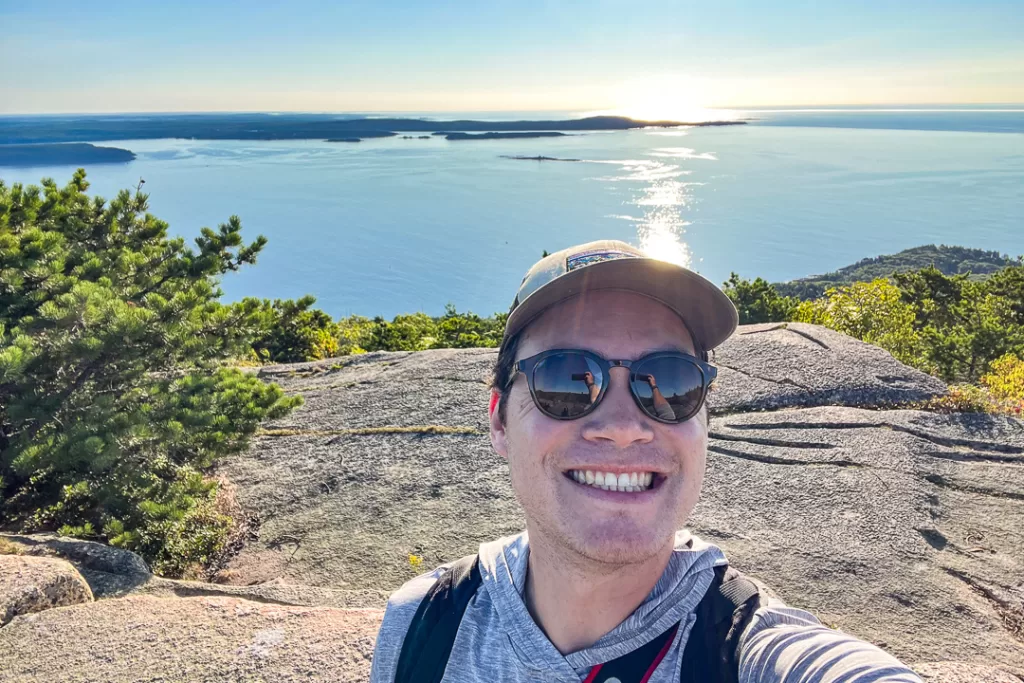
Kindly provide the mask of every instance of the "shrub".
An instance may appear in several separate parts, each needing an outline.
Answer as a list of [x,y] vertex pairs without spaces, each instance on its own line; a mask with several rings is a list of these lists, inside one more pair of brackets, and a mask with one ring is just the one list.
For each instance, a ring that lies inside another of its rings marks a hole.
[[990,372],[981,378],[981,383],[988,391],[994,402],[997,402],[1004,411],[1019,415],[1024,411],[1024,360],[1013,354],[1008,354],[991,363]]
[[252,346],[257,358],[263,361],[286,363],[319,360],[341,355],[340,332],[337,324],[324,311],[310,308],[315,302],[314,296],[306,296],[296,300],[263,300],[247,299],[243,301],[259,309],[261,333]]
[[365,353],[370,345],[375,322],[365,317],[356,315],[352,315],[337,322],[339,350],[339,355],[344,355]]
[[262,420],[282,416],[302,401],[252,376],[221,366],[226,359],[243,355],[263,328],[265,309],[252,300],[228,306],[219,303],[218,278],[255,261],[266,240],[244,245],[237,216],[215,230],[204,227],[191,250],[182,239],[167,238],[167,224],[148,214],[146,194],[124,190],[111,202],[88,197],[84,171],[79,170],[65,188],[45,179],[42,188],[0,184],[0,516],[6,525],[27,531],[50,529],[103,540],[141,553],[158,570],[175,576],[191,564],[206,562],[222,545],[231,520],[215,512],[216,483],[205,479],[202,472],[224,455],[241,451]]
[[894,275],[894,281],[901,291],[901,299],[915,310],[915,327],[920,330],[924,342],[922,364],[947,381],[976,382],[994,360],[1008,353],[1024,351],[1024,267],[1015,265],[1006,267],[984,282],[971,281],[967,275],[946,276],[934,268]]
[[922,366],[922,339],[915,325],[915,308],[902,300],[900,290],[887,280],[879,279],[868,283],[857,283],[836,289],[829,289],[824,297],[813,301],[802,302],[793,312],[792,320],[822,325],[878,346],[888,351],[900,361],[913,365]]
[[496,314],[493,318],[485,319],[471,312],[463,314],[458,313],[452,304],[448,304],[445,309],[445,315],[437,322],[437,336],[433,343],[431,348],[454,348],[495,347],[499,346],[503,335],[507,314]]
[[930,410],[943,413],[981,413],[994,412],[994,406],[988,393],[983,389],[974,385],[954,385],[949,387],[946,394],[925,401],[918,407],[925,410]]
[[762,278],[757,278],[753,281],[742,279],[735,273],[731,273],[729,280],[723,284],[723,290],[733,302],[738,311],[740,324],[744,324],[786,321],[790,319],[800,300],[791,297],[781,296],[775,287]]

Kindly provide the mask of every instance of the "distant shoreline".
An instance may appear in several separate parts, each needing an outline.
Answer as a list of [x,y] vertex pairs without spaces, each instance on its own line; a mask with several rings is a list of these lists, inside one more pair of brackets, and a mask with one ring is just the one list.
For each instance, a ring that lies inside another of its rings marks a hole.
[[98,146],[86,143],[39,143],[35,144],[0,144],[0,167],[13,166],[91,164],[126,163],[135,159],[136,155],[129,150],[113,147]]
[[454,132],[452,133],[436,133],[433,135],[444,136],[448,141],[459,140],[480,140],[503,139],[525,139],[566,136],[566,133],[555,131],[542,131],[538,132],[497,132],[475,133]]
[[[743,125],[747,121],[708,121],[702,122],[644,121],[618,116],[595,116],[578,119],[554,120],[483,121],[474,120],[438,121],[419,118],[375,118],[304,114],[195,114],[188,115],[17,117],[0,117],[0,145],[48,143],[89,143],[116,140],[176,138],[198,140],[307,140],[352,141],[379,137],[389,137],[404,133],[458,134],[458,139],[491,139],[499,137],[528,137],[523,133],[629,130],[649,127],[668,128],[687,126],[710,126]],[[520,133],[514,136],[497,134]]]

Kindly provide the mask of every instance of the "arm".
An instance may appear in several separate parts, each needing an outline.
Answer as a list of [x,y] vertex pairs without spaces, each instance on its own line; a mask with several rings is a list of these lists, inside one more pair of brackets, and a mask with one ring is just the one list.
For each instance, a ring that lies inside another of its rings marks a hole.
[[588,388],[589,394],[589,398],[591,405],[595,402],[600,391],[600,388],[595,384],[592,373],[588,372],[584,373],[584,381]]
[[652,392],[652,397],[655,409],[659,417],[665,420],[675,420],[675,413],[672,407],[664,397],[657,385],[655,375],[647,375],[647,381],[651,388]]
[[774,600],[757,611],[741,640],[739,650],[739,683],[922,683],[920,677],[893,657],[875,646],[844,633],[827,628],[808,612],[786,607]]

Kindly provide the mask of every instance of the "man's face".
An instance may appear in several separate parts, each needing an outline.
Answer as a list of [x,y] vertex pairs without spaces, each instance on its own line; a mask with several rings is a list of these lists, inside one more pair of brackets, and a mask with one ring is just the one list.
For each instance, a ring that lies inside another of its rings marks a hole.
[[[580,419],[563,421],[544,416],[533,403],[525,376],[516,379],[509,394],[504,425],[494,410],[491,419],[491,437],[496,451],[508,459],[513,487],[525,512],[531,537],[542,535],[547,542],[559,544],[595,561],[620,564],[642,561],[663,551],[689,516],[698,499],[705,469],[707,430],[704,413],[678,425],[657,422],[641,412],[630,393],[627,368],[612,368],[606,381],[611,382],[598,408]],[[632,292],[598,291],[572,298],[550,309],[526,328],[521,337],[517,360],[554,348],[585,349],[609,359],[636,359],[651,352],[670,350],[694,353],[693,342],[681,320],[663,304]],[[606,491],[577,482],[569,475],[573,469],[597,472],[653,474],[652,489],[635,493]]]

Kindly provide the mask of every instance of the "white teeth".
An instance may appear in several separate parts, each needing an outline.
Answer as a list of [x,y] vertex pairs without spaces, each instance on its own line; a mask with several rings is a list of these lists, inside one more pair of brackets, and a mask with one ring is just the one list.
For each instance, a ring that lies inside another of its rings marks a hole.
[[654,476],[652,472],[609,473],[589,470],[569,470],[569,475],[577,482],[584,485],[589,485],[604,490],[628,492],[641,492],[647,490],[651,487]]

